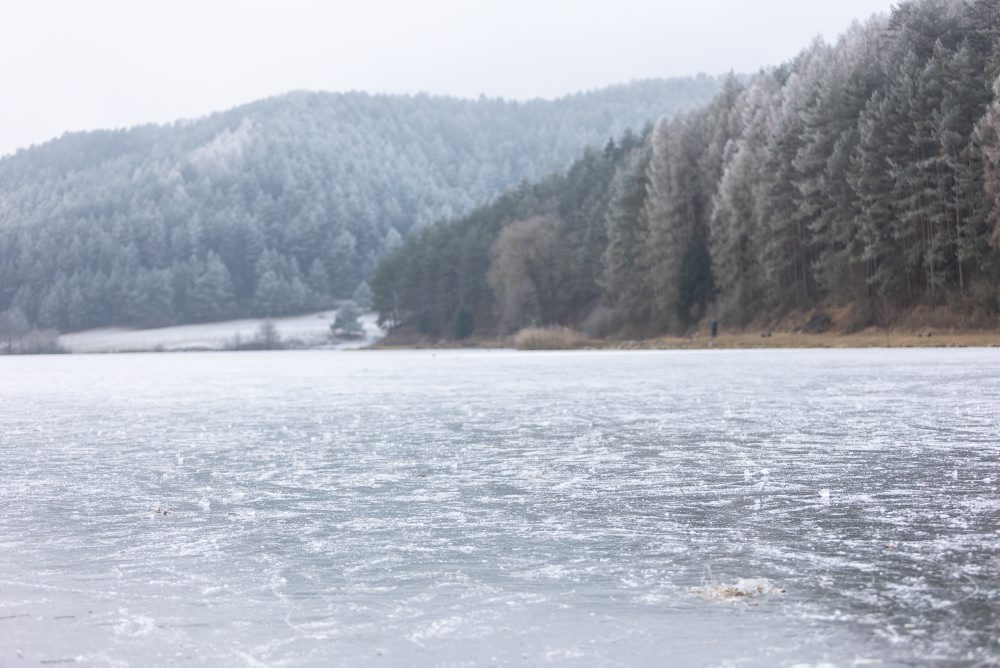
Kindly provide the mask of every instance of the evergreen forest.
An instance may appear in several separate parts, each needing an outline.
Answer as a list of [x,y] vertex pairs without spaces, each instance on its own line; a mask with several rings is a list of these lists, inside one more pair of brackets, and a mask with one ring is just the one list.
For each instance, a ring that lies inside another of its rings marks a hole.
[[565,169],[587,145],[599,144],[630,127],[703,106],[718,92],[722,79],[703,77],[641,81],[547,101],[464,100],[443,97],[298,92],[261,101],[193,121],[120,130],[73,133],[0,159],[0,312],[12,311],[35,327],[68,331],[108,325],[151,326],[306,312],[364,292],[380,257],[395,250],[415,230],[462,215],[510,188]]
[[372,287],[383,322],[427,337],[454,338],[510,333],[529,326],[573,326],[593,336],[683,334],[712,318],[740,327],[825,308],[848,307],[855,327],[886,326],[914,309],[939,309],[969,321],[997,323],[1000,306],[1000,4],[994,0],[911,0],[852,28],[831,45],[817,39],[792,60],[745,79],[729,77],[709,105],[682,115],[663,115],[657,123],[586,152],[566,171],[511,190],[489,204],[447,223],[422,227],[380,262]]

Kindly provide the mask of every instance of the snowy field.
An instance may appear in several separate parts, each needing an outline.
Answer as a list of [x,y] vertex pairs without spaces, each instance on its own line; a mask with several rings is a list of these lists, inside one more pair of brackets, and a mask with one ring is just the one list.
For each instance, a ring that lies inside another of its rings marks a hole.
[[521,353],[513,352],[299,352],[0,358],[0,666],[69,662],[96,666],[717,665],[733,666],[974,665],[1000,661],[1000,354],[987,350],[762,351]]
[[[243,343],[254,339],[264,319],[242,319],[229,321],[140,330],[117,328],[103,328],[62,335],[59,342],[73,353],[134,352],[138,351],[223,350],[230,346],[237,335]],[[366,337],[360,340],[334,342],[329,339],[330,328],[337,311],[325,311],[308,315],[271,319],[282,339],[299,342],[305,347],[358,348],[368,346],[383,335],[376,322],[377,316],[373,313],[363,315],[360,319],[365,329]]]

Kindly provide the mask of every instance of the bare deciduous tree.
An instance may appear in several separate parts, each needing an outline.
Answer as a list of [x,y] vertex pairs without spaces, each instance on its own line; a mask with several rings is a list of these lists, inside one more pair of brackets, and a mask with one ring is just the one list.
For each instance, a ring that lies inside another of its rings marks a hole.
[[561,268],[559,220],[548,216],[539,216],[510,224],[500,234],[493,248],[493,259],[489,272],[489,282],[495,292],[501,321],[505,328],[512,331],[531,324],[551,324],[559,318],[561,296],[565,275]]
[[7,354],[13,354],[15,347],[31,329],[29,322],[23,312],[18,308],[14,307],[0,313],[0,344],[5,350]]

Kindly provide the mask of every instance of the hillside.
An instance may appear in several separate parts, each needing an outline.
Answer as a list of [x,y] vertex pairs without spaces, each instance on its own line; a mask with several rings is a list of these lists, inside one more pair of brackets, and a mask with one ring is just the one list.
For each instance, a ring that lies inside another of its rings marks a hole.
[[350,296],[370,275],[380,255],[397,247],[412,229],[468,212],[510,187],[565,168],[588,145],[604,145],[613,134],[704,105],[718,89],[721,80],[704,77],[643,81],[548,101],[463,100],[439,97],[299,92],[264,100],[197,120],[122,130],[75,133],[0,159],[0,311],[15,306],[35,325],[69,330],[108,325],[155,326],[249,316],[280,315],[327,307],[334,298]]
[[589,151],[565,174],[511,191],[492,204],[446,224],[423,229],[381,263],[373,288],[383,321],[431,339],[500,335],[531,326],[570,325],[595,336],[651,337],[685,333],[714,317],[729,327],[766,326],[789,316],[836,309],[851,312],[845,330],[896,324],[918,312],[945,328],[994,328],[1000,321],[1000,8],[994,0],[917,0],[898,4],[889,15],[856,25],[833,45],[817,41],[787,63],[767,69],[746,82],[730,79],[710,105],[679,118],[665,118],[641,138],[629,137],[602,152]]

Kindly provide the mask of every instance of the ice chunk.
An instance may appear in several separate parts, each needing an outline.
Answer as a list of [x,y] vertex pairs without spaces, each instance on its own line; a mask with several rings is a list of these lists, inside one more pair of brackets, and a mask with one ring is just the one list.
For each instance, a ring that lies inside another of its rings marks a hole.
[[724,602],[746,601],[758,599],[769,594],[781,594],[785,591],[766,578],[744,578],[739,580],[734,584],[711,584],[696,588],[695,593],[709,600]]

